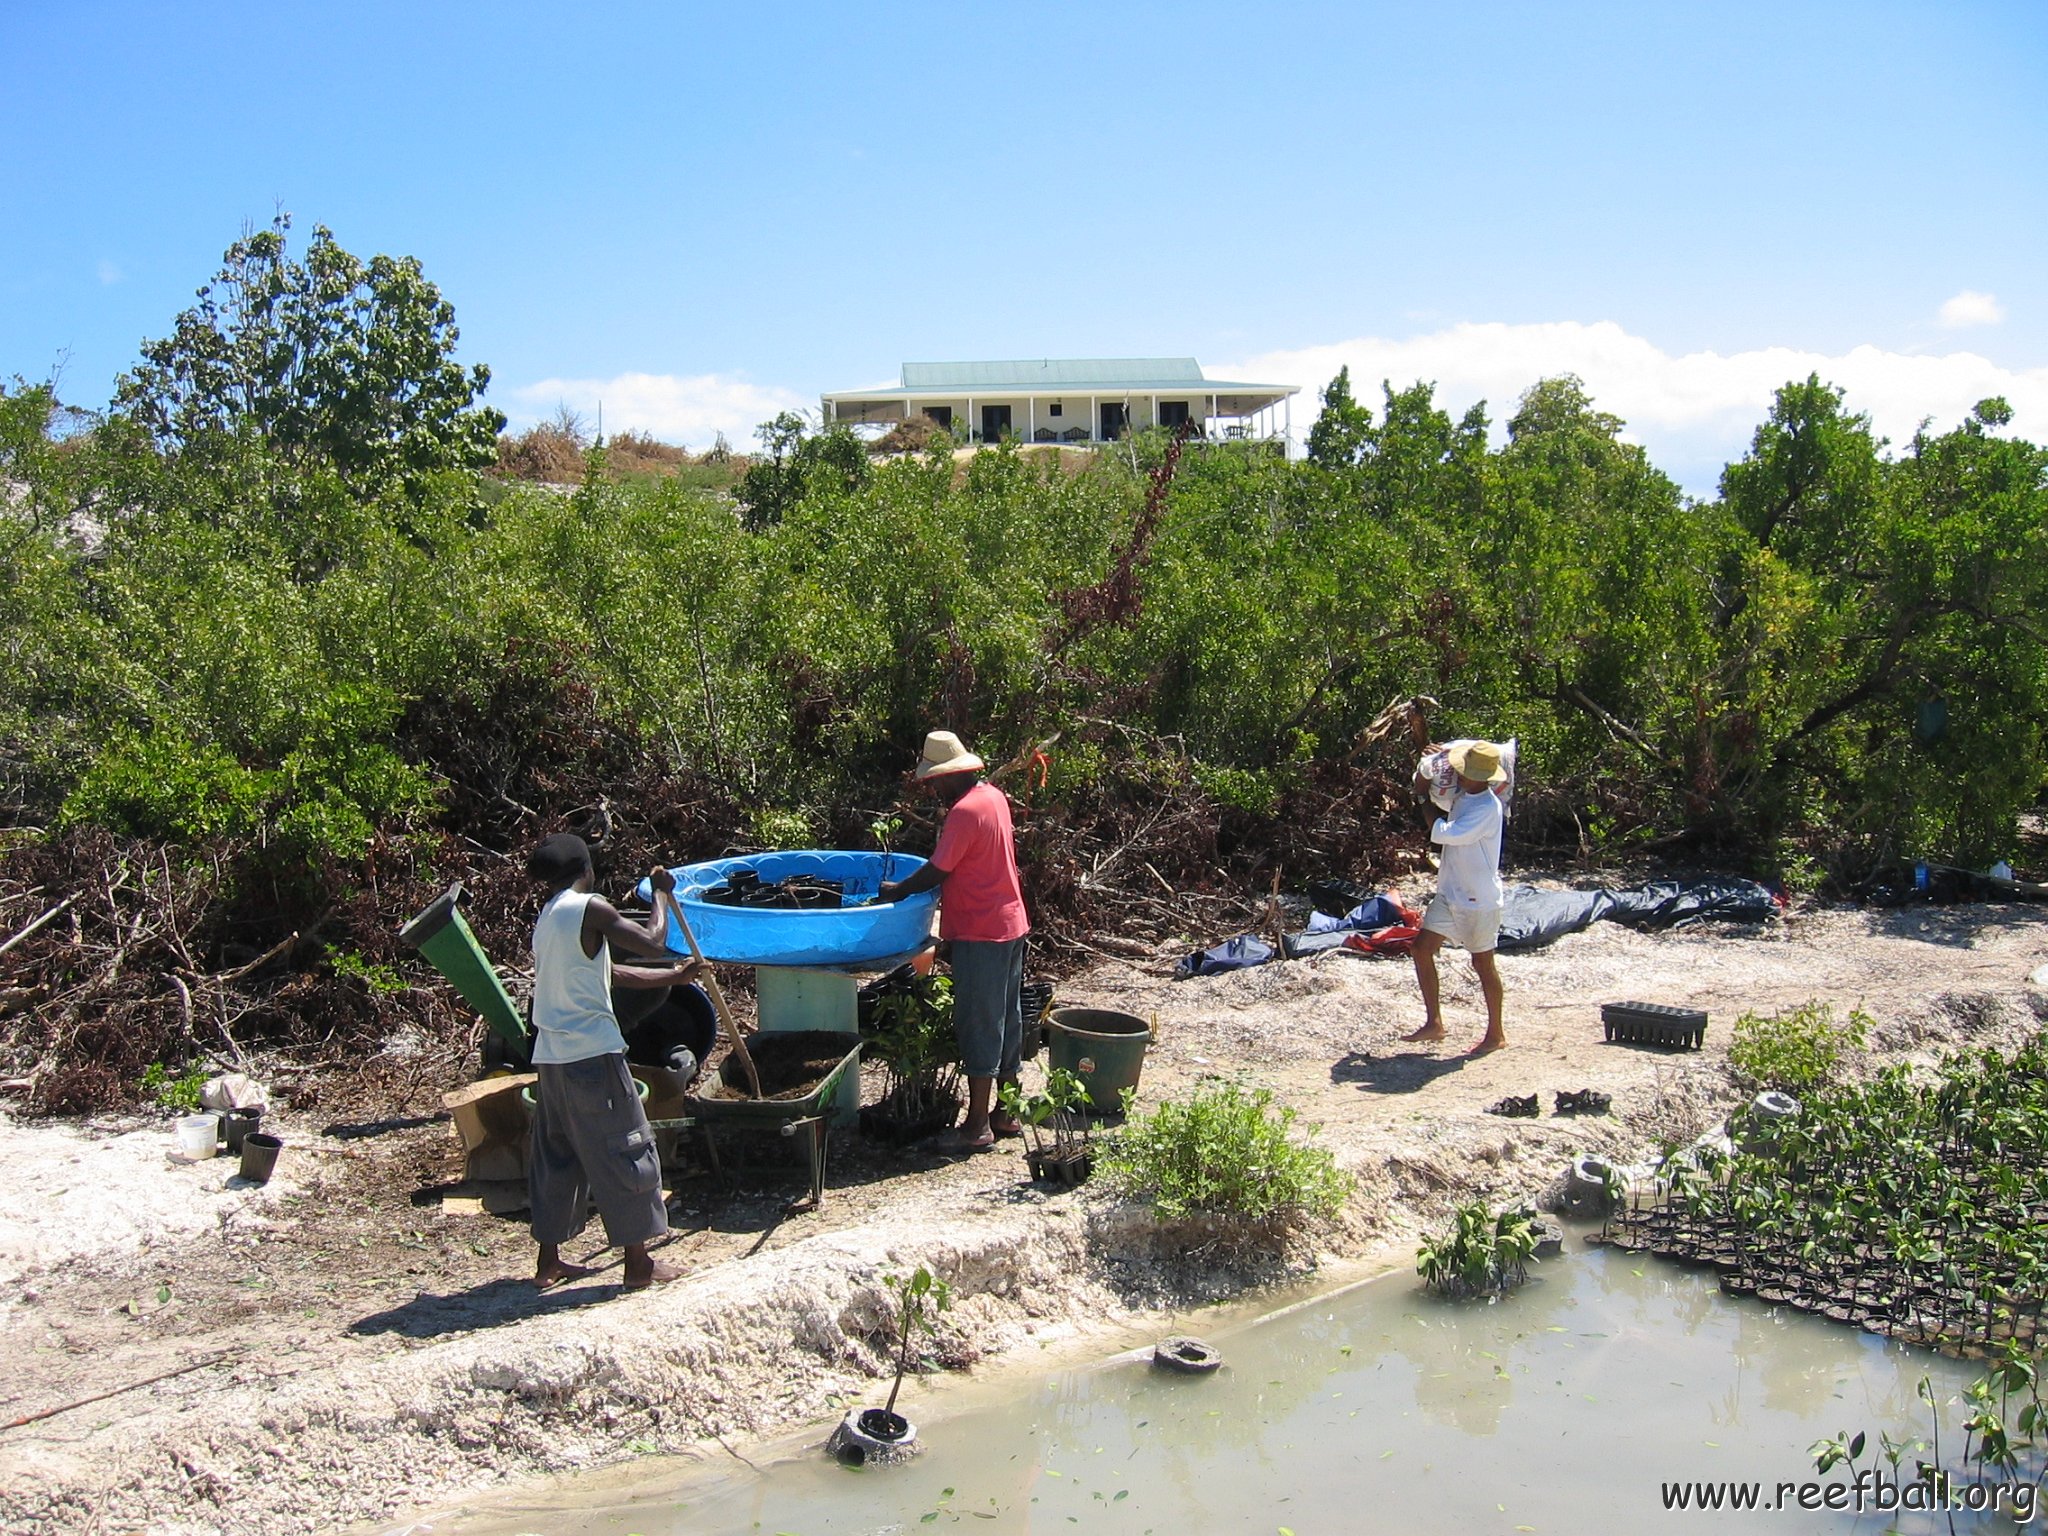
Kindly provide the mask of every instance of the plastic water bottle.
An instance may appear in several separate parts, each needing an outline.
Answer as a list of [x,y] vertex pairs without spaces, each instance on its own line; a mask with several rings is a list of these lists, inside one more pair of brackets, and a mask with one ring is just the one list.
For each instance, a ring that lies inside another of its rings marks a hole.
[[1922,860],[1916,862],[1914,869],[1914,887],[1916,891],[1923,892],[1928,891],[1930,883],[1929,868],[1926,862]]
[[2003,881],[2010,881],[2014,879],[2014,872],[2012,866],[2006,861],[2002,859],[1992,865],[1988,873],[1992,878]]

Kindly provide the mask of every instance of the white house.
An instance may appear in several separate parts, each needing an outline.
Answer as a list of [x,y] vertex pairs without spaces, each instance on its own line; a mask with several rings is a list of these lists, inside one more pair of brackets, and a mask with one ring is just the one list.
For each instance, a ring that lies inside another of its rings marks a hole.
[[1204,437],[1230,439],[1286,439],[1296,386],[1209,380],[1193,358],[1155,359],[1057,359],[1014,361],[903,363],[900,386],[826,393],[821,397],[824,425],[887,425],[925,414],[950,429],[965,427],[973,440],[992,442],[1010,438],[1029,443],[1112,441],[1135,429],[1192,427]]

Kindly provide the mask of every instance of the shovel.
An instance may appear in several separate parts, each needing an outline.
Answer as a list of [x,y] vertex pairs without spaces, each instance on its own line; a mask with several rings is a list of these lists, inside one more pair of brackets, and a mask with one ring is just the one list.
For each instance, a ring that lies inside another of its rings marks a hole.
[[694,959],[702,966],[702,979],[712,999],[718,1019],[745,1074],[753,1099],[764,1098],[755,1064],[730,1011],[718,980],[707,963],[674,891],[668,891],[669,904],[677,923]]

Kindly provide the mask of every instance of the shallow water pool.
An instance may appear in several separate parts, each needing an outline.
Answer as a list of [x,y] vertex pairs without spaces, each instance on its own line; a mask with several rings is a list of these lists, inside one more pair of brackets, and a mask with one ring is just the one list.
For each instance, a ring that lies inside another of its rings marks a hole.
[[1816,1481],[1809,1443],[1844,1429],[1878,1435],[1927,1435],[1930,1415],[1915,1389],[1925,1375],[1945,1400],[1977,1374],[1971,1367],[1752,1301],[1725,1298],[1707,1275],[1641,1257],[1581,1248],[1574,1237],[1565,1258],[1544,1263],[1520,1292],[1494,1305],[1440,1303],[1400,1274],[1208,1337],[1229,1360],[1214,1377],[1172,1377],[1131,1358],[1016,1382],[1006,1397],[933,1415],[932,1398],[915,1405],[927,1453],[898,1469],[844,1470],[814,1451],[749,1470],[649,1464],[596,1485],[566,1481],[541,1498],[432,1522],[436,1536],[544,1532],[551,1536],[707,1536],[711,1533],[1060,1532],[1078,1528],[1124,1536],[1206,1536],[1210,1533],[1501,1532],[1946,1531],[1943,1516],[1835,1512],[1791,1506],[1772,1513],[1667,1509],[1665,1485],[1756,1481],[1766,1502],[1780,1483]]

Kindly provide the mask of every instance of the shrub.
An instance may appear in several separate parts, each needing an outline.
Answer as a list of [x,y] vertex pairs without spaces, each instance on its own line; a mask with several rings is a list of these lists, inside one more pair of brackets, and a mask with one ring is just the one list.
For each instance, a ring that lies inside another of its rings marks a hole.
[[1836,1022],[1831,1004],[1811,1000],[1788,1012],[1766,1016],[1753,1011],[1743,1014],[1735,1024],[1729,1055],[1730,1065],[1743,1080],[1757,1088],[1802,1093],[1824,1086],[1838,1076],[1845,1052],[1863,1049],[1870,1020],[1862,1011],[1852,1009],[1845,1021]]
[[1248,1093],[1233,1082],[1201,1085],[1186,1102],[1164,1101],[1149,1115],[1129,1123],[1111,1139],[1097,1173],[1117,1192],[1149,1200],[1158,1215],[1171,1219],[1202,1213],[1286,1226],[1305,1218],[1334,1216],[1351,1190],[1352,1179],[1337,1168],[1329,1151],[1293,1141],[1288,1134],[1297,1116],[1294,1108],[1272,1108],[1272,1093],[1263,1089]]
[[181,1074],[174,1077],[162,1061],[155,1061],[146,1068],[138,1086],[141,1094],[162,1108],[177,1113],[190,1113],[198,1109],[208,1076],[205,1066],[199,1063],[192,1064]]

